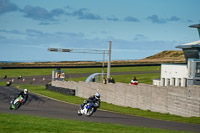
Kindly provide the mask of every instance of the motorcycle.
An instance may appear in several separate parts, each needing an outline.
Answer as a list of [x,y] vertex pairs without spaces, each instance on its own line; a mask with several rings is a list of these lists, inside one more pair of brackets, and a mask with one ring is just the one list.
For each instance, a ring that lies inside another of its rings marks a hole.
[[20,96],[14,99],[10,102],[10,109],[12,110],[13,109],[18,110],[16,109],[20,108],[21,104],[22,106],[23,100],[23,98],[20,94]]
[[80,108],[77,113],[79,117],[80,116],[83,115],[83,114],[89,117],[90,116],[95,112],[96,112],[97,108],[96,109],[95,104],[98,104],[96,103],[86,103],[82,108],[82,105],[80,105]]

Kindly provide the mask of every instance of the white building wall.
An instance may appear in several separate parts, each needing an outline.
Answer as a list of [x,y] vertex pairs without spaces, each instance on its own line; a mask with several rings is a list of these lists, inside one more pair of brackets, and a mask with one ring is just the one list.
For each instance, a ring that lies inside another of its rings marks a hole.
[[170,85],[175,86],[180,86],[185,87],[186,85],[185,81],[186,82],[188,78],[188,72],[187,65],[185,64],[162,64],[161,67],[161,81],[160,85],[162,86],[166,86]]

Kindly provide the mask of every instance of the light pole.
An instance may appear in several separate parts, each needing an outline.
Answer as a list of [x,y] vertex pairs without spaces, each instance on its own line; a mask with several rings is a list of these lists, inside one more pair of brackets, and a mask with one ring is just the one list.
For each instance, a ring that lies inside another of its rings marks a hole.
[[109,80],[110,79],[110,75],[111,61],[111,49],[112,41],[109,41],[109,45],[108,56],[108,60],[107,73],[107,79]]
[[[109,41],[109,50],[101,50],[85,49],[73,49],[57,48],[48,48],[48,51],[53,52],[63,52],[78,53],[82,53],[97,54],[103,54],[103,58],[102,69],[102,75],[105,73],[104,72],[104,66],[105,54],[109,55],[108,56],[108,60],[107,71],[107,77],[109,80],[110,76],[111,60],[111,49],[112,41]],[[103,80],[103,76],[102,77],[102,81]]]

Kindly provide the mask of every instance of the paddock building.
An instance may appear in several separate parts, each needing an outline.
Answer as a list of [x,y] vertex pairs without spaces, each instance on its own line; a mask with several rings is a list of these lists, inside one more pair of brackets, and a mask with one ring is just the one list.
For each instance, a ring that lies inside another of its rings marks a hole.
[[[179,45],[175,48],[180,48],[183,50],[186,61],[186,63],[184,64],[161,64],[161,79],[154,79],[153,81],[153,85],[162,86],[169,86],[169,85],[173,86],[177,86],[186,87],[190,85],[200,85],[200,40],[180,45]],[[188,27],[196,28],[198,29],[199,35],[200,37],[200,24],[196,24],[198,25],[192,25]]]

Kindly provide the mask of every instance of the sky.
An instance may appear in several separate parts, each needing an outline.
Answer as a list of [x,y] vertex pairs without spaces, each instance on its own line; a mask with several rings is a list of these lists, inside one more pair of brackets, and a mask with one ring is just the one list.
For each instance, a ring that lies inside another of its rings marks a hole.
[[[187,27],[193,24],[200,24],[200,19],[199,10],[200,0],[0,0],[0,61],[103,61],[103,54],[75,53],[53,52],[49,52],[47,48],[64,48],[78,50],[90,49],[95,50],[108,50],[109,46],[109,41],[112,41],[111,56],[111,60],[130,60],[141,59],[155,54],[165,50],[181,50],[174,48],[178,45],[199,40],[197,29]],[[105,57],[107,61],[108,56],[106,53]]]

